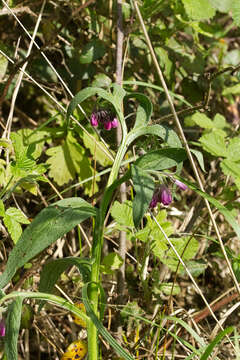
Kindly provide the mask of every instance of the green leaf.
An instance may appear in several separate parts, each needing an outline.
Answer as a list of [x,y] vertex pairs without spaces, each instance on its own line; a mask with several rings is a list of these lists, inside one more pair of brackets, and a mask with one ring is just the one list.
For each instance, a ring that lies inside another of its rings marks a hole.
[[110,86],[112,82],[111,78],[104,74],[98,74],[94,76],[94,81],[93,79],[92,85],[93,87],[106,88],[110,87]]
[[87,147],[98,163],[104,167],[111,165],[112,165],[112,160],[111,160],[106,152],[106,149],[105,151],[102,149],[106,148],[105,144],[103,144],[103,142],[97,140],[98,136],[94,133],[91,133],[91,135],[96,139],[94,142],[93,140],[88,134],[84,132],[82,136],[83,142],[85,147]]
[[4,223],[8,230],[9,234],[10,234],[13,241],[16,244],[20,237],[22,233],[22,229],[20,224],[12,217],[8,215],[5,215],[3,218]]
[[132,165],[131,168],[132,178],[134,189],[136,193],[133,202],[133,217],[134,225],[136,228],[139,226],[140,222],[148,208],[154,192],[155,187],[155,183],[152,177],[146,172],[139,167]]
[[[171,241],[175,248],[178,253],[181,257],[184,262],[193,258],[196,254],[198,250],[199,246],[198,241],[193,237],[191,237],[189,242],[189,237],[184,237],[180,238],[171,238]],[[167,252],[167,257],[164,257],[160,260],[169,267],[172,271],[176,271],[179,261],[177,257],[172,248]],[[182,264],[180,264],[179,267],[180,272],[184,272],[184,269]]]
[[213,354],[213,350],[220,341],[227,335],[234,331],[234,327],[232,326],[221,331],[211,342],[207,347],[206,349],[200,358],[200,360],[206,360]]
[[194,277],[198,277],[199,275],[203,274],[206,269],[208,265],[202,260],[188,260],[190,261],[186,261],[185,263],[187,267],[190,272]]
[[135,98],[139,103],[138,107],[137,107],[135,124],[134,127],[135,128],[146,125],[150,120],[152,113],[152,104],[148,97],[143,94],[139,93],[132,93],[125,96],[126,101],[127,100],[133,98]]
[[[146,215],[147,221],[147,225],[141,230],[136,233],[136,237],[140,240],[144,242],[148,242],[151,241],[152,249],[154,255],[160,258],[160,260],[163,258],[168,247],[166,240],[164,236],[159,230],[159,228],[155,222],[156,221],[153,221],[149,215]],[[173,231],[172,225],[170,222],[166,221],[166,218],[167,214],[165,210],[160,210],[156,218],[158,222],[164,230],[168,237],[169,236],[173,233]]]
[[110,253],[106,256],[104,258],[102,262],[103,270],[106,272],[108,272],[109,269],[111,271],[119,269],[122,265],[123,264],[123,260],[119,254],[114,252],[113,252],[111,253]]
[[227,150],[226,148],[224,136],[222,136],[216,131],[209,133],[202,136],[199,140],[202,145],[204,150],[215,156],[224,157],[228,156],[227,155]]
[[89,203],[80,198],[68,198],[57,202],[42,210],[25,230],[10,254],[5,270],[0,277],[0,288],[2,288],[11,280],[17,269],[24,265],[27,262],[54,242],[59,238],[72,229],[78,224],[91,216],[96,216],[96,209],[92,207]]
[[228,87],[224,88],[222,92],[223,97],[224,96],[231,95],[236,95],[240,94],[240,84],[238,84]]
[[132,202],[127,200],[122,204],[121,204],[117,201],[115,201],[111,209],[111,215],[118,224],[127,227],[134,227],[132,212]]
[[240,139],[239,137],[235,137],[235,138],[230,139],[227,149],[227,159],[233,161],[240,161]]
[[5,209],[4,204],[2,200],[0,200],[0,216],[4,216],[5,214]]
[[93,62],[103,57],[106,51],[105,48],[104,44],[101,40],[97,39],[93,39],[85,45],[82,51],[82,53],[80,57],[80,63],[83,64],[88,64]]
[[[87,158],[85,150],[69,132],[67,137],[63,144],[59,146],[48,149],[46,153],[50,158],[45,162],[50,165],[49,176],[60,186],[67,183],[71,180],[75,179],[78,174],[80,182],[81,181],[92,176],[93,170],[90,164],[90,160]],[[91,189],[91,182],[85,185],[90,192],[89,186]],[[96,191],[96,185],[95,188]]]
[[213,120],[214,128],[221,129],[227,128],[231,126],[226,122],[226,120],[224,116],[218,113],[217,113],[214,118]]
[[228,12],[230,10],[232,2],[232,0],[210,0],[211,5],[219,11],[222,12]]
[[7,209],[5,213],[6,214],[13,218],[14,218],[14,220],[20,223],[25,224],[29,224],[30,222],[27,218],[23,213],[22,211],[16,208],[12,207],[11,207]]
[[232,16],[234,21],[235,25],[240,26],[240,2],[237,0],[232,0],[231,5]]
[[4,223],[8,230],[15,244],[16,244],[22,233],[22,229],[20,224],[18,223],[29,224],[30,222],[26,217],[19,209],[13,207],[9,207],[6,211],[3,218]]
[[211,129],[215,126],[213,126],[213,121],[204,114],[204,113],[197,112],[191,117],[194,122],[200,127],[204,128],[205,129]]
[[162,149],[151,151],[137,159],[135,163],[135,165],[144,170],[159,170],[157,171],[168,169],[176,166],[180,163],[187,158],[186,152],[184,149],[180,148],[166,148]]
[[56,259],[44,265],[40,275],[40,279],[39,290],[41,292],[51,293],[55,284],[60,276],[65,270],[71,266],[75,265],[83,276],[83,280],[85,283],[89,281],[91,265],[90,261],[87,259],[83,259],[75,257],[68,257],[61,259]]
[[194,154],[197,159],[200,166],[203,172],[207,171],[205,169],[203,156],[201,152],[195,149],[190,149],[190,151]]
[[19,296],[8,306],[8,311],[6,323],[6,333],[4,341],[5,342],[5,346],[4,347],[7,358],[8,359],[14,360],[18,360],[18,350],[17,348],[19,331],[20,327],[21,319],[22,306],[23,298]]
[[170,283],[162,283],[158,284],[158,286],[154,288],[154,293],[159,294],[164,293],[166,295],[178,295],[180,293],[181,289],[179,285],[178,284],[174,284],[174,287],[172,282],[168,282]]
[[240,179],[240,163],[235,162],[228,159],[223,159],[225,160],[221,161],[220,165],[225,175],[229,176],[229,175],[235,178],[236,178]]
[[209,1],[210,0],[182,0],[186,12],[190,19],[197,20],[204,20],[212,18],[215,14],[216,10],[212,7]]

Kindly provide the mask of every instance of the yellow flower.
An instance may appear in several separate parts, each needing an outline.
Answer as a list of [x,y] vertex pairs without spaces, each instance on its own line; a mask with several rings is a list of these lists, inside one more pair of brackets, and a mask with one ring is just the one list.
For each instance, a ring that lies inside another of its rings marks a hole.
[[84,341],[80,340],[76,340],[78,341],[75,341],[69,345],[66,351],[63,355],[61,359],[62,360],[80,360],[84,358],[87,353],[87,345]]
[[[72,315],[74,323],[83,327],[86,328],[87,324],[85,320],[82,319],[74,314]],[[86,313],[86,311],[85,307],[83,303],[75,303],[74,305],[84,312]]]

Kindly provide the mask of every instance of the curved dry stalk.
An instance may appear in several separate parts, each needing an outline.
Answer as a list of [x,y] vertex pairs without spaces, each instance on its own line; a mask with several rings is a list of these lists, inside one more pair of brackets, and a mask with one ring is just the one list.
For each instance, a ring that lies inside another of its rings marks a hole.
[[[153,48],[149,37],[140,11],[136,0],[133,1],[137,14],[139,20],[148,46],[155,66],[161,82],[173,116],[175,123],[177,127],[185,148],[191,165],[198,184],[201,190],[205,192],[202,181],[200,177],[194,160],[189,147],[176,111],[171,97],[165,81],[160,67]],[[215,231],[223,254],[237,291],[240,296],[240,287],[232,268],[223,243],[217,224],[214,217],[208,200],[204,198],[205,203],[208,211]]]

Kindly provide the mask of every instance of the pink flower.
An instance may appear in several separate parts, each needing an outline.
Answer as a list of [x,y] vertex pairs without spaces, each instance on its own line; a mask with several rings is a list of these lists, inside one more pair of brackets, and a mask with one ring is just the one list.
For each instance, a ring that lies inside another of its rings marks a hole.
[[0,320],[0,337],[4,337],[5,335],[6,327],[5,326],[5,322],[3,318]]
[[163,184],[160,188],[160,202],[164,205],[169,205],[172,201],[172,196],[170,190],[164,185]]
[[98,125],[98,117],[96,112],[93,112],[91,115],[90,122],[93,127],[97,127]]
[[108,131],[111,130],[112,127],[111,122],[112,121],[105,121],[103,125],[104,125],[104,129]]
[[175,180],[175,184],[182,190],[184,191],[185,190],[188,188],[187,185],[186,185],[180,181],[179,180]]
[[118,121],[116,117],[111,121],[111,127],[113,128],[117,128],[118,124]]
[[154,192],[152,199],[149,205],[150,208],[152,209],[157,206],[158,201],[164,205],[169,205],[172,201],[172,196],[170,190],[164,185],[159,186]]
[[117,118],[111,110],[105,109],[101,109],[97,110],[94,110],[91,115],[90,120],[90,122],[93,127],[97,127],[99,124],[99,123],[103,124],[104,129],[108,131],[112,129],[112,128],[116,128],[118,126],[118,122]]

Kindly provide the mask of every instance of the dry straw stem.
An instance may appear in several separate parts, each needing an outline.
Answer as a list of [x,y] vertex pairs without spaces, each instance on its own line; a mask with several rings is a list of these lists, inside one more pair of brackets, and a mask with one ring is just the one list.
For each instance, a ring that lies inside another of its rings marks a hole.
[[[196,178],[198,184],[201,190],[205,192],[203,185],[196,166],[193,157],[191,153],[179,119],[169,92],[167,87],[160,67],[158,62],[148,34],[142,17],[138,6],[137,1],[133,0],[134,5],[146,40],[148,46],[155,66],[161,82],[172,113],[177,127],[187,153],[188,157]],[[226,252],[224,246],[218,227],[215,220],[210,206],[208,200],[204,198],[205,203],[211,219],[214,228],[224,256],[231,275],[232,277],[238,293],[240,296],[240,287],[232,268]]]

